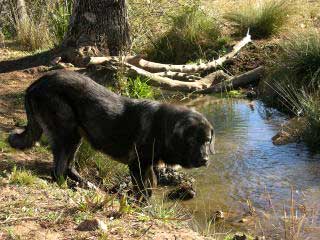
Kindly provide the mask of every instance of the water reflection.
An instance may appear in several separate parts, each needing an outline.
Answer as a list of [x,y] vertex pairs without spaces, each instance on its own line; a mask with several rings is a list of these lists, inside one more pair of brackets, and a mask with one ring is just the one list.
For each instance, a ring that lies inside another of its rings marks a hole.
[[[285,120],[285,116],[274,110],[264,108],[263,104],[258,101],[251,103],[245,100],[217,99],[213,101],[209,96],[204,104],[193,106],[199,111],[203,113],[214,126],[216,134],[216,153],[212,158],[212,164],[207,168],[192,170],[191,173],[197,180],[196,186],[198,195],[194,200],[184,203],[186,207],[193,210],[196,216],[204,219],[208,213],[221,208],[225,211],[239,211],[248,198],[253,202],[254,206],[263,209],[268,203],[267,195],[272,197],[273,204],[280,206],[290,198],[292,185],[297,194],[303,196],[308,201],[313,201],[313,196],[320,196],[320,156],[310,154],[306,147],[301,143],[278,146],[273,145],[271,139],[277,132]],[[307,191],[313,194],[303,195],[302,193]]]

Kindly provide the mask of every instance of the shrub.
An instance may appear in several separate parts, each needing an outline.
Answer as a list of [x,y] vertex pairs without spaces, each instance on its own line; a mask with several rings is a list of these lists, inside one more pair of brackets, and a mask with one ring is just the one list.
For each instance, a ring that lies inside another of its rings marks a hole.
[[183,63],[196,60],[200,58],[211,58],[217,55],[216,49],[217,50],[227,42],[227,38],[221,38],[220,27],[216,20],[206,14],[197,3],[190,6],[185,6],[177,13],[168,16],[168,22],[171,22],[171,28],[159,38],[153,42],[153,47],[147,51],[147,55],[153,60],[161,62],[176,63]]
[[267,38],[273,35],[279,31],[284,24],[285,24],[291,10],[290,6],[286,0],[266,0],[262,1],[248,1],[239,8],[239,9],[226,14],[225,18],[233,24],[235,29],[238,34],[244,35],[249,28],[251,34],[253,38]]

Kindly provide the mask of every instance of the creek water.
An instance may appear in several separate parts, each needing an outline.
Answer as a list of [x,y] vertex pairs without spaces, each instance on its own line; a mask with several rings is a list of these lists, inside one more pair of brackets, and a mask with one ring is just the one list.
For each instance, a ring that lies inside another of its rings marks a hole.
[[[212,155],[210,167],[191,170],[190,173],[196,180],[195,186],[197,191],[197,197],[181,204],[192,211],[199,224],[200,228],[207,228],[209,219],[217,209],[230,214],[221,227],[228,228],[224,225],[232,225],[235,230],[249,227],[261,232],[264,228],[256,219],[250,224],[241,224],[241,217],[254,209],[265,217],[269,223],[270,231],[274,231],[275,225],[280,224],[285,214],[283,209],[290,209],[291,198],[293,194],[294,204],[297,208],[293,211],[298,217],[303,215],[302,211],[307,211],[308,218],[304,223],[309,224],[309,228],[319,229],[315,226],[319,223],[320,197],[320,155],[311,153],[303,143],[295,143],[279,146],[273,145],[271,138],[276,134],[286,120],[286,116],[273,109],[267,108],[259,101],[250,102],[246,100],[224,99],[217,99],[213,97],[206,98],[192,104],[199,112],[203,113],[214,126],[216,137],[215,148],[216,154]],[[307,233],[311,239],[320,239],[320,233]],[[220,224],[214,224],[216,228]],[[223,229],[213,230],[218,231]]]

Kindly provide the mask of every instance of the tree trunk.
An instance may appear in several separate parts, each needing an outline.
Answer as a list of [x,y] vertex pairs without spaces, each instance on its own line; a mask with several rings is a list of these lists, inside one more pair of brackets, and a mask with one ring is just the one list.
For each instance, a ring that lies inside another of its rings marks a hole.
[[17,22],[21,23],[26,21],[28,17],[26,9],[26,5],[24,0],[18,0],[16,1],[17,15]]
[[130,39],[127,15],[126,0],[75,0],[74,4],[73,13],[71,17],[68,31],[62,45],[66,52],[67,60],[76,64],[76,65],[80,65],[85,57],[92,56],[101,56],[118,55],[129,50],[131,42]]

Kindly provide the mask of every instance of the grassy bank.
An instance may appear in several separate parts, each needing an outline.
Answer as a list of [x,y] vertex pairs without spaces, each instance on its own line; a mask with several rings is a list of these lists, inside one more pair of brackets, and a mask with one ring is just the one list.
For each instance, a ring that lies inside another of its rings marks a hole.
[[[210,1],[147,1],[129,0],[129,13],[133,46],[133,54],[144,54],[146,58],[161,62],[178,63],[205,62],[224,54],[233,43],[239,40],[249,29],[254,38],[259,40],[244,50],[244,61],[236,66],[239,72],[243,72],[243,65],[254,65],[257,60],[250,56],[252,48],[259,49],[258,61],[268,59],[268,76],[264,79],[265,97],[273,100],[273,104],[280,105],[290,111],[296,116],[308,120],[301,138],[314,149],[319,148],[320,136],[320,94],[319,90],[320,76],[320,35],[315,28],[320,26],[319,4],[309,1],[228,1],[224,0]],[[110,195],[99,192],[81,190],[74,192],[43,180],[35,170],[40,168],[45,171],[44,177],[48,180],[50,173],[51,154],[45,141],[25,154],[16,152],[7,145],[4,134],[0,140],[0,152],[1,162],[7,170],[1,173],[1,188],[5,189],[1,204],[1,230],[10,239],[18,239],[20,233],[28,234],[27,229],[34,229],[42,234],[47,229],[58,229],[58,235],[52,235],[57,238],[70,237],[72,230],[81,222],[87,219],[102,218],[107,224],[108,232],[121,237],[143,238],[166,230],[174,235],[177,228],[190,226],[189,215],[172,203],[160,201],[144,207],[131,205],[127,196],[117,199]],[[17,24],[8,16],[6,23],[1,29],[0,45],[26,51],[20,54],[28,55],[51,48],[60,44],[67,29],[72,1],[47,1],[43,5],[38,1],[27,1],[29,20]],[[85,141],[81,146],[77,158],[77,165],[84,176],[106,189],[125,181],[128,174],[128,167],[113,161],[92,149]],[[148,79],[120,76],[116,86],[107,86],[125,96],[137,98],[159,99],[159,91],[148,86]],[[16,109],[23,109],[22,92],[18,92],[7,101],[12,105],[4,115],[17,115]],[[294,213],[279,226],[284,231],[290,231],[291,226],[299,230],[300,220],[295,218]],[[91,233],[76,232],[78,238],[92,237],[109,239],[102,230]],[[8,124],[1,126],[1,130],[9,131],[14,125],[24,125],[25,118],[14,117],[15,121],[8,120]],[[226,239],[233,239],[231,235],[211,233],[209,228],[205,235],[212,238],[219,236]],[[298,239],[295,232],[284,239]],[[25,78],[14,76],[7,77],[10,81]],[[237,97],[237,91],[230,91],[228,96]],[[43,159],[48,159],[50,163],[43,164]],[[189,235],[196,234],[184,229]],[[48,230],[48,234],[57,234],[53,231]],[[227,65],[222,67],[229,69]],[[20,160],[20,164],[14,166]]]

